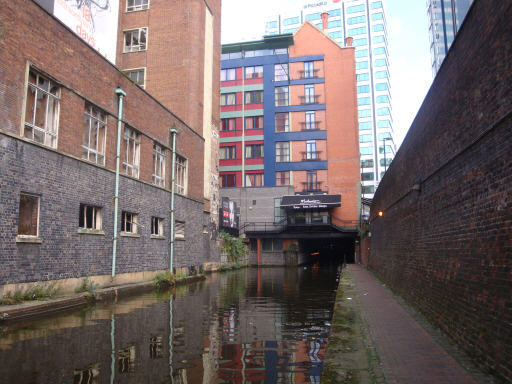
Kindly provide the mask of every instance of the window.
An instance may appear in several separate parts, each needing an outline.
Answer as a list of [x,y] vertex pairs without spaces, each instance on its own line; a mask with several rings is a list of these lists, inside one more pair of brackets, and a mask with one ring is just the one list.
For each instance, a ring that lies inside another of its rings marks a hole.
[[165,172],[166,158],[163,148],[159,145],[155,143],[153,146],[153,166],[154,166],[152,178],[153,178],[153,184],[161,187],[165,187]]
[[107,118],[104,112],[89,104],[86,104],[85,109],[83,129],[82,152],[82,158],[97,164],[104,165],[105,161],[106,124]]
[[373,154],[373,150],[372,147],[361,147],[360,150],[360,154],[363,155],[371,155]]
[[377,83],[376,86],[376,90],[379,91],[383,91],[388,90],[388,84],[386,83]]
[[294,33],[297,29],[297,27],[293,28],[284,29],[283,33],[286,34],[290,33]]
[[359,97],[357,100],[358,105],[369,105],[370,103],[370,97]]
[[255,173],[253,174],[245,174],[245,186],[248,187],[256,187],[263,186],[263,180],[264,178],[262,173]]
[[236,104],[236,93],[224,93],[226,94],[221,94],[221,106],[237,105]]
[[375,187],[373,185],[369,185],[367,186],[362,186],[362,194],[373,194],[375,190]]
[[387,64],[386,59],[376,59],[375,62],[375,66],[378,67],[386,66]]
[[350,25],[362,23],[366,22],[365,17],[364,15],[362,16],[351,17],[347,19],[347,23]]
[[273,28],[277,28],[278,24],[277,26],[277,21],[271,21],[266,23],[266,28],[270,29]]
[[368,55],[368,50],[366,49],[360,49],[355,52],[355,58],[367,57]]
[[288,86],[284,86],[282,87],[275,87],[275,106],[287,106],[289,103],[289,90]]
[[145,70],[146,69],[142,68],[141,69],[137,69],[121,71],[126,76],[132,81],[143,88],[145,87]]
[[134,52],[146,50],[147,36],[147,27],[142,27],[144,28],[140,28],[132,30],[124,31],[124,52]]
[[305,114],[305,128],[308,130],[312,130],[317,129],[316,124],[316,112],[314,111],[306,111]]
[[151,220],[151,235],[163,237],[163,219],[158,217],[152,217]]
[[122,156],[122,171],[127,175],[137,178],[139,177],[140,147],[140,134],[135,131],[127,126],[125,126],[124,131],[124,148]]
[[21,193],[20,196],[19,210],[18,227],[18,235],[23,236],[30,236],[37,237],[39,234],[38,230],[39,220],[39,212],[40,200],[39,196],[29,194]]
[[379,47],[374,49],[374,53],[375,55],[386,54],[386,51],[385,47]]
[[281,207],[281,203],[282,199],[280,198],[274,198],[274,223],[279,223],[285,219],[286,217],[286,211],[282,208]]
[[379,95],[381,96],[377,96],[376,101],[378,103],[389,103],[389,97],[386,95]]
[[367,38],[358,38],[353,40],[353,45],[354,47],[367,45]]
[[263,93],[262,89],[257,91],[249,91],[245,92],[245,103],[248,104],[252,104],[263,103]]
[[31,70],[29,73],[25,116],[24,133],[24,137],[34,141],[51,147],[56,149],[57,141],[60,96],[60,87],[54,82]]
[[368,61],[359,61],[361,62],[356,62],[355,66],[356,70],[363,69],[367,69],[368,67]]
[[135,234],[138,233],[138,226],[137,224],[138,216],[137,214],[125,211],[122,211],[121,230],[122,232]]
[[220,175],[220,186],[223,187],[236,187],[236,175],[234,174],[223,174],[225,175]]
[[367,117],[371,117],[371,110],[369,109],[358,110],[358,117],[361,118]]
[[263,116],[252,116],[250,117],[246,117],[245,120],[245,129],[259,129],[263,128]]
[[288,48],[276,48],[274,51],[274,53],[275,55],[288,54]]
[[287,63],[281,63],[275,65],[274,68],[275,75],[274,76],[275,81],[287,81],[289,78],[289,68]]
[[371,15],[371,19],[374,20],[382,20],[383,18],[383,14],[381,13],[375,13]]
[[[388,153],[392,153],[392,147],[388,145],[385,146],[386,152],[385,150],[386,154]],[[382,154],[384,153],[384,148],[385,147],[381,146],[379,148],[379,153]]]
[[315,103],[315,89],[314,84],[308,84],[304,86],[304,93],[305,91],[304,98],[304,103],[307,104],[311,104]]
[[379,129],[380,128],[391,128],[391,125],[389,120],[379,120],[377,125]]
[[360,142],[361,143],[372,142],[372,135],[368,134],[363,134],[365,135],[361,135],[359,136]]
[[298,24],[300,22],[300,18],[297,16],[298,17],[287,18],[283,20],[283,25],[286,26],[294,24]]
[[352,28],[348,29],[348,35],[350,36],[354,36],[362,34],[366,34],[367,32],[367,31],[366,27],[359,27],[357,28]]
[[221,119],[221,130],[224,131],[235,131],[236,129],[236,119],[234,118],[223,118],[225,119]]
[[236,147],[234,146],[222,146],[224,147],[220,147],[220,160],[232,160],[236,159]]
[[306,159],[309,160],[314,160],[318,159],[318,154],[316,150],[316,140],[307,140],[306,143]]
[[381,141],[385,139],[391,139],[391,134],[389,132],[385,132],[383,133],[379,133],[378,138],[379,141]]
[[127,0],[127,12],[137,11],[141,10],[145,10],[149,8],[149,0]]
[[290,143],[288,142],[276,142],[276,162],[289,162],[290,160]]
[[179,221],[175,221],[174,231],[174,235],[175,239],[185,239],[185,222]]
[[368,93],[370,90],[369,85],[364,85],[360,86],[357,86],[357,91],[358,95],[360,93]]
[[282,239],[262,239],[262,251],[267,252],[277,252],[282,251]]
[[377,115],[379,116],[383,116],[390,115],[390,111],[388,107],[385,107],[377,109]]
[[373,38],[373,42],[376,43],[381,43],[385,42],[384,35],[379,35],[381,36],[374,36]]
[[374,180],[374,173],[372,172],[364,172],[366,173],[362,173],[361,176],[362,181],[370,181]]
[[371,8],[374,9],[378,9],[382,8],[382,2],[380,1],[376,1],[371,3]]
[[351,6],[346,8],[346,13],[349,14],[353,13],[362,12],[366,9],[365,8],[364,4],[360,4],[360,5]]
[[372,31],[375,32],[384,31],[384,25],[382,24],[376,24],[372,26]]
[[359,125],[359,130],[370,130],[372,127],[372,122],[370,121],[366,121],[368,122],[360,122]]
[[361,81],[365,81],[369,80],[369,74],[367,73],[359,73],[361,74],[356,74],[356,81],[359,82]]
[[361,160],[361,168],[372,168],[374,165],[374,161],[371,159],[367,160]]
[[378,79],[386,78],[388,77],[387,72],[387,71],[383,70],[385,71],[379,71],[375,72],[375,78]]
[[183,157],[176,154],[175,171],[175,189],[176,193],[183,195],[187,195],[187,160]]
[[313,171],[307,171],[306,174],[306,191],[316,191],[320,188],[318,188],[317,175],[317,171],[315,170]]
[[331,28],[341,27],[341,20],[331,20],[333,21],[328,21],[328,26],[329,30]]
[[79,219],[79,229],[98,230],[102,230],[102,224],[103,208],[84,204],[80,204]]
[[335,31],[333,32],[329,32],[329,37],[334,38],[332,39],[337,39],[342,37],[342,32],[340,31]]
[[288,132],[289,130],[289,113],[276,113],[275,116],[275,132]]
[[245,148],[245,157],[248,158],[263,158],[264,156],[264,145],[262,144],[253,144],[251,145],[246,145]]
[[384,159],[380,159],[380,165],[382,166],[386,166],[384,165],[388,166],[390,165],[393,159],[391,158],[388,158]]
[[340,16],[341,14],[341,9],[338,8],[338,9],[328,11],[329,17],[331,17]]
[[223,81],[231,81],[236,80],[236,68],[231,68],[227,69],[222,69],[221,72],[220,80]]
[[277,171],[276,174],[276,185],[290,185],[290,172],[288,171]]
[[247,79],[258,78],[262,78],[263,76],[263,66],[250,66],[245,68],[245,78]]
[[319,13],[313,13],[315,14],[310,14],[305,16],[305,19],[309,21],[316,20],[322,19],[321,18],[321,14]]
[[315,77],[314,70],[314,62],[310,62],[304,62],[304,78],[313,78]]

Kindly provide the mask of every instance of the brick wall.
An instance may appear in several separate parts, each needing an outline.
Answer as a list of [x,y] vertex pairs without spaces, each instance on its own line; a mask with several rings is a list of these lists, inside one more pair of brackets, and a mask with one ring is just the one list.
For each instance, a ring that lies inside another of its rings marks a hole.
[[[488,369],[502,377],[507,382],[512,382],[512,285],[512,156],[510,150],[512,146],[512,61],[511,27],[512,6],[510,2],[480,1],[474,3],[441,68],[408,134],[375,195],[371,215],[372,243],[369,266],[384,282],[418,308]],[[422,180],[420,193],[411,189],[416,179]],[[375,218],[378,210],[384,210],[383,218]]]

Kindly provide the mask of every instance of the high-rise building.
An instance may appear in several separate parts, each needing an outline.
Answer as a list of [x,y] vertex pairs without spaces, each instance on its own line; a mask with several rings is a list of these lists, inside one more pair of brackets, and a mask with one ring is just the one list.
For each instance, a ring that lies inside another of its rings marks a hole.
[[393,125],[389,76],[389,60],[387,42],[387,27],[383,1],[361,0],[331,0],[327,1],[304,3],[300,8],[284,10],[279,14],[266,19],[265,35],[295,32],[303,22],[309,21],[321,29],[321,13],[325,11],[329,14],[327,30],[329,36],[342,45],[346,37],[352,37],[355,50],[360,151],[361,163],[362,192],[364,197],[371,197],[394,155]]
[[436,75],[455,37],[455,36],[461,25],[473,0],[427,0],[427,10],[429,21],[429,33],[431,57],[431,65],[433,76]]

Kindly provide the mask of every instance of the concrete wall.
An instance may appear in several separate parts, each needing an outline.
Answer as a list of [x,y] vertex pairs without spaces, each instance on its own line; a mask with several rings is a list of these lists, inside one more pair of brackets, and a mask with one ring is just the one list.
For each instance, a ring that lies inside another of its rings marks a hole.
[[[512,382],[512,296],[512,164],[512,44],[510,38],[512,34],[512,3],[479,0],[474,3],[442,66],[409,132],[375,195],[371,215],[372,242],[369,266],[386,284],[418,308],[488,369],[498,374],[508,382]],[[420,192],[411,189],[416,179],[422,179]],[[383,210],[385,216],[377,218],[377,210]]]

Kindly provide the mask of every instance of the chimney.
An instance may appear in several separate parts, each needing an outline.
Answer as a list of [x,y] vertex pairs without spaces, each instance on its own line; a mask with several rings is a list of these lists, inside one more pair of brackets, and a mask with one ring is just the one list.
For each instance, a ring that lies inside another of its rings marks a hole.
[[351,47],[353,43],[353,37],[350,36],[345,38],[345,46],[347,47]]
[[328,25],[328,19],[329,15],[327,11],[325,11],[321,13],[321,18],[322,20],[323,30],[326,34],[327,33]]

